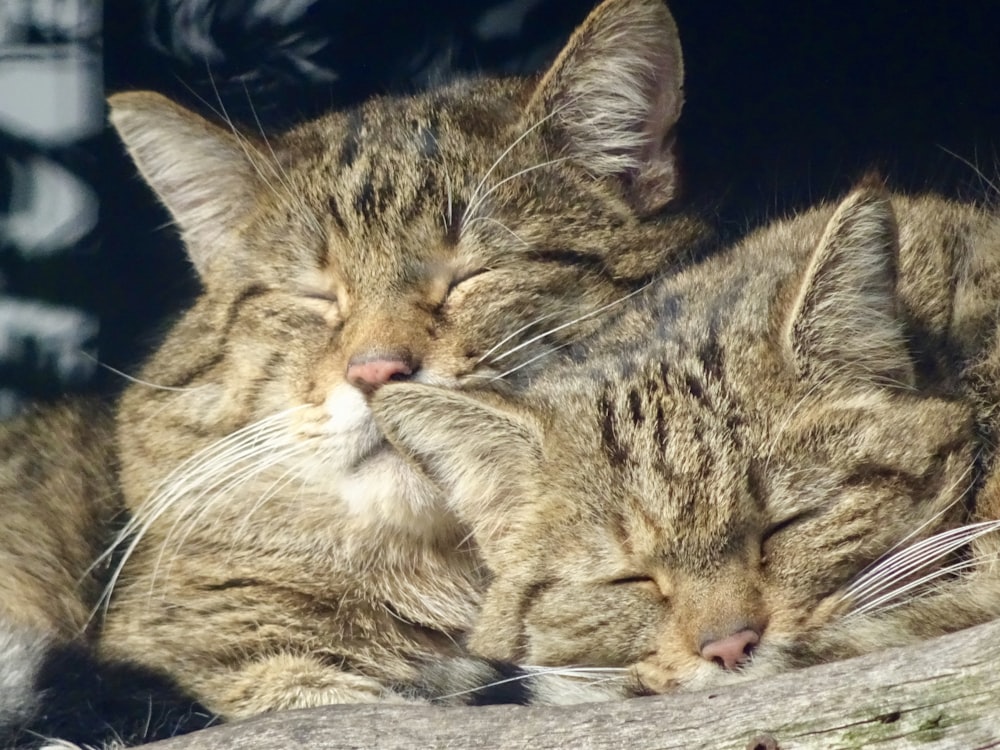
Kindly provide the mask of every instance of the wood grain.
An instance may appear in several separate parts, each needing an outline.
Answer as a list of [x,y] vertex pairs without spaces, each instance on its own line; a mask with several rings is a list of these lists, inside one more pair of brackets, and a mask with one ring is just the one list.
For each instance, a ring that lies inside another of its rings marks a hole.
[[713,691],[646,698],[617,703],[547,708],[505,706],[448,708],[369,705],[333,706],[267,715],[150,745],[151,750],[286,750],[290,748],[344,749],[461,748],[579,748],[617,750],[631,748],[739,750],[837,750],[843,748],[905,748],[969,750],[1000,747],[1000,621],[903,649],[897,649]]

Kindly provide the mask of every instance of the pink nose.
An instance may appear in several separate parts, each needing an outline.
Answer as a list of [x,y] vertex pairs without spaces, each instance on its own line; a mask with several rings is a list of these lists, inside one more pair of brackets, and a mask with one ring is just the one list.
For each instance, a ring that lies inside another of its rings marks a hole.
[[355,357],[349,362],[346,375],[348,382],[366,394],[370,394],[383,385],[393,380],[405,379],[413,373],[413,365],[408,356],[375,354],[362,357]]
[[724,669],[731,670],[735,669],[746,661],[760,640],[760,634],[755,630],[746,628],[719,639],[709,640],[703,643],[700,650],[701,656],[708,661],[712,661]]

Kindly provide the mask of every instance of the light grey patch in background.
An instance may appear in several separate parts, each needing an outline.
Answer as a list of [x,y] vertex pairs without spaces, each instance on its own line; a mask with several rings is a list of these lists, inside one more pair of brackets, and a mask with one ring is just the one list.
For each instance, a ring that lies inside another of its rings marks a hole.
[[27,257],[43,257],[62,250],[78,242],[94,229],[98,219],[98,199],[93,189],[67,169],[42,156],[34,156],[24,161],[8,160],[8,167],[11,180],[11,194],[9,211],[6,217],[0,215],[0,233]]
[[100,57],[75,44],[61,45],[29,45],[0,47],[0,128],[22,138],[30,139],[44,146],[58,145],[89,137],[99,132],[103,128],[104,111]]
[[93,347],[99,328],[98,317],[82,310],[29,300],[23,300],[7,296],[0,296],[0,361],[14,361],[33,359],[38,367],[56,373],[62,382],[79,383],[89,380],[97,366]]
[[517,37],[521,32],[527,14],[539,4],[542,0],[511,0],[491,8],[481,16],[474,26],[474,31],[479,40],[490,41],[507,37]]
[[83,39],[96,35],[101,29],[101,3],[96,0],[3,0],[0,4],[0,44],[18,44],[24,42],[33,30],[44,38]]

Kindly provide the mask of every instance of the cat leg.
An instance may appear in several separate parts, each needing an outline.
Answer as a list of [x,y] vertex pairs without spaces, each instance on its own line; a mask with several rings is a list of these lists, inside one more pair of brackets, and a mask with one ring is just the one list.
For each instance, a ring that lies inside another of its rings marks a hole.
[[423,702],[394,692],[377,679],[341,670],[311,657],[291,654],[275,654],[250,663],[235,671],[215,675],[200,683],[196,689],[205,702],[227,719],[243,718],[265,712],[336,704],[359,703],[406,703]]

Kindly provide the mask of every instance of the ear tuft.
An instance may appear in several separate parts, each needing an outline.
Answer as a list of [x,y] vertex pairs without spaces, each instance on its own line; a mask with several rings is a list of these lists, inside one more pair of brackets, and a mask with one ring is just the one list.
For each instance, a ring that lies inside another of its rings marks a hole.
[[660,209],[675,196],[678,186],[672,131],[679,118],[683,102],[683,63],[679,38],[673,18],[661,0],[606,0],[586,18],[538,85],[528,111],[540,118],[550,118],[567,154],[598,178],[613,178],[620,181],[624,194],[639,214],[650,214]]
[[249,142],[212,124],[161,95],[151,92],[126,92],[109,97],[110,119],[143,177],[165,205],[181,230],[190,258],[203,279],[214,257],[227,245],[227,240],[240,225],[254,201],[258,185],[253,161],[260,157]]
[[903,322],[899,314],[896,285],[898,246],[898,232],[891,200],[882,186],[869,180],[849,195],[835,210],[813,254],[791,313],[786,323],[786,340],[792,360],[801,376],[822,382],[850,380],[887,385],[911,386],[914,381],[913,366],[908,353]]

